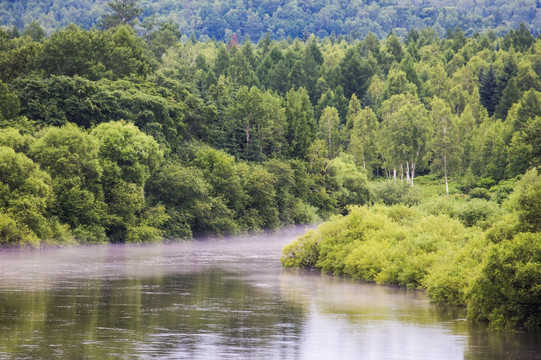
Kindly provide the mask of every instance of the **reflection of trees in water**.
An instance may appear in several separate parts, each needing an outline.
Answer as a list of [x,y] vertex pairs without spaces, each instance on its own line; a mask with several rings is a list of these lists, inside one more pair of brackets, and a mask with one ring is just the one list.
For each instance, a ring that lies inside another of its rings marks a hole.
[[[415,333],[420,328],[419,334],[433,335],[430,330],[424,333],[422,329],[434,329],[433,333],[440,332],[464,338],[464,359],[472,360],[515,359],[541,359],[541,333],[506,333],[489,331],[486,323],[477,323],[466,320],[466,311],[465,307],[430,303],[424,291],[411,290],[397,287],[371,284],[338,276],[322,274],[318,271],[286,269],[280,274],[280,287],[283,299],[302,305],[306,308],[316,309],[319,314],[336,316],[347,320],[359,334],[359,341],[363,341],[367,334],[362,333],[374,329],[366,324],[377,323],[375,328],[379,334],[386,331],[385,323],[389,327],[406,325],[412,325],[409,329]],[[372,341],[370,349],[377,349],[377,336],[368,336]],[[384,345],[389,347],[393,339],[387,338]]]
[[294,354],[298,352],[298,341],[301,336],[301,327],[305,317],[303,308],[299,305],[281,300],[278,295],[254,287],[231,274],[218,270],[193,274],[171,275],[152,278],[112,278],[70,281],[58,281],[52,289],[29,292],[0,292],[0,359],[4,353],[12,357],[47,358],[70,358],[93,357],[102,359],[111,358],[129,358],[138,356],[187,356],[207,350],[217,352],[228,351],[246,356],[270,353]]
[[432,325],[445,323],[466,317],[465,309],[458,306],[443,305],[431,303],[425,292],[392,286],[378,285],[338,276],[327,275],[312,271],[286,269],[282,273],[280,279],[281,289],[286,299],[292,301],[300,301],[304,293],[311,293],[310,302],[317,302],[317,307],[321,313],[342,315],[351,321],[362,320],[390,320],[404,322],[419,325]]
[[527,359],[532,360],[537,359],[541,359],[541,333],[504,332],[492,331],[488,331],[485,324],[480,324],[470,323],[467,325],[470,336],[468,338],[469,342],[464,355],[464,359],[469,360],[492,359],[490,360],[509,359]]

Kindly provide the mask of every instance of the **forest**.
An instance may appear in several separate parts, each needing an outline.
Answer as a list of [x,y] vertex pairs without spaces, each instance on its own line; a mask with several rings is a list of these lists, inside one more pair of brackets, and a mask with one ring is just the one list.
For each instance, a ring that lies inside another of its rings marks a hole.
[[[392,31],[403,38],[411,28],[433,27],[443,37],[447,29],[459,27],[469,36],[492,29],[497,35],[505,35],[510,28],[517,28],[521,22],[528,24],[528,28],[535,37],[541,28],[541,2],[537,0],[454,0],[343,0],[339,1],[323,0],[239,0],[208,1],[196,0],[139,0],[140,10],[136,15],[136,28],[141,35],[169,20],[179,25],[180,31],[188,37],[192,35],[203,41],[207,39],[228,40],[234,33],[240,40],[248,36],[254,41],[269,33],[273,39],[288,38],[305,38],[311,34],[321,37],[344,35],[352,39],[361,39],[371,32],[383,39]],[[4,1],[0,3],[0,25],[14,26],[21,31],[35,21],[40,24],[47,35],[74,22],[86,30],[99,25],[101,17],[110,12],[107,1],[100,0],[27,0],[23,1]]]
[[33,20],[21,31],[9,25],[0,29],[0,244],[4,246],[37,247],[51,245],[99,243],[140,243],[242,233],[331,219],[284,249],[284,266],[311,268],[373,282],[425,289],[435,301],[466,305],[472,319],[487,320],[496,328],[540,328],[541,224],[541,39],[534,37],[524,22],[500,36],[494,30],[467,34],[459,26],[442,32],[434,27],[411,28],[402,37],[397,33],[368,32],[360,38],[313,33],[291,39],[268,32],[253,43],[244,33],[228,33],[227,41],[184,35],[182,25],[168,18],[146,32],[138,32],[136,20],[144,8],[115,9],[99,19],[100,27],[88,29],[72,24],[52,30]]

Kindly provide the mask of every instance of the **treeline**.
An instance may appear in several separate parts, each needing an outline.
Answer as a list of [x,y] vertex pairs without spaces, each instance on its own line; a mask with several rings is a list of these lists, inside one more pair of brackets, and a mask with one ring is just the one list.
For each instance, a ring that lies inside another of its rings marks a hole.
[[367,179],[375,177],[402,178],[413,185],[416,174],[432,174],[446,179],[464,176],[463,192],[487,190],[503,179],[512,178],[539,164],[541,44],[523,25],[500,38],[489,34],[467,38],[461,30],[452,30],[441,40],[434,29],[411,30],[403,43],[393,34],[380,41],[373,33],[354,43],[312,36],[305,41],[273,41],[265,36],[255,45],[248,41],[241,45],[233,38],[226,44],[216,41],[180,41],[180,32],[168,21],[158,30],[140,38],[130,25],[118,25],[104,31],[84,30],[73,24],[46,37],[38,24],[19,37],[8,31],[0,31],[0,118],[3,146],[1,207],[7,235],[3,235],[3,243],[34,243],[73,236],[80,241],[141,241],[188,237],[195,233],[216,235],[325,218],[331,213],[344,213],[347,206],[385,197],[386,188],[368,188]]
[[[204,39],[211,38],[227,41],[234,33],[240,38],[247,36],[256,41],[267,32],[275,39],[283,37],[302,38],[312,33],[319,37],[343,35],[353,39],[364,38],[370,31],[382,39],[392,31],[403,37],[412,28],[434,27],[441,37],[447,30],[459,26],[469,35],[491,29],[501,35],[523,22],[536,36],[541,26],[541,2],[533,0],[508,1],[500,0],[459,1],[423,0],[410,1],[398,0],[376,1],[331,1],[327,0],[309,1],[232,1],[196,1],[188,0],[176,1],[140,0],[137,5],[143,10],[136,15],[140,22],[139,29],[141,33],[152,30],[157,23],[170,20],[179,25],[182,33]],[[25,1],[5,1],[0,4],[0,25],[16,26],[21,32],[36,20],[48,35],[72,22],[86,29],[100,24],[101,18],[111,12],[104,1],[89,1],[29,0]],[[116,2],[133,3],[133,0],[119,0]]]
[[491,328],[503,330],[538,330],[541,326],[541,231],[541,175],[534,169],[529,171],[516,183],[512,192],[499,208],[494,202],[476,198],[467,201],[455,199],[431,199],[418,206],[408,207],[403,205],[362,207],[352,207],[348,216],[337,216],[285,247],[282,262],[287,267],[312,268],[381,284],[389,284],[426,290],[433,301],[467,306],[469,319],[489,322]]

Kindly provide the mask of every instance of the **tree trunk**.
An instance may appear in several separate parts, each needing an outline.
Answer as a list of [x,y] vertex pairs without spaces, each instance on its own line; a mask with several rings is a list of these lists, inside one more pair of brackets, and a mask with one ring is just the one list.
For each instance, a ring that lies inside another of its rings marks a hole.
[[443,156],[444,168],[444,174],[446,190],[446,196],[449,197],[448,176],[447,178],[447,166],[446,155]]
[[410,172],[410,168],[409,163],[410,162],[406,161],[406,177],[407,183],[411,183]]
[[415,166],[416,165],[412,164],[411,169],[411,185],[413,188],[414,184],[415,170]]
[[245,126],[246,137],[246,141],[245,156],[249,155],[248,154],[249,145],[250,139],[250,126],[248,125]]

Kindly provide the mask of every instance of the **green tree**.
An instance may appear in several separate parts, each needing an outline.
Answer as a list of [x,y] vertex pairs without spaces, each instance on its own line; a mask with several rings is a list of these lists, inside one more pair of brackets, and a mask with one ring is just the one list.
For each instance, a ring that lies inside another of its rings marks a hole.
[[179,29],[179,25],[174,23],[171,21],[166,21],[161,23],[158,30],[154,31],[147,35],[148,47],[154,54],[157,59],[161,59],[165,52],[180,40],[182,34]]
[[[109,210],[109,216],[107,229],[107,236],[114,242],[130,242],[153,241],[161,238],[162,234],[158,227],[167,220],[164,208],[148,208],[145,203],[144,188],[146,182],[155,170],[157,170],[163,158],[163,152],[152,137],[143,133],[134,125],[119,121],[115,122],[103,123],[94,128],[91,133],[99,142],[99,154],[100,164],[103,169],[103,182],[104,198]],[[150,216],[149,212],[155,214]]]
[[276,198],[275,186],[276,178],[262,166],[257,164],[249,165],[245,163],[238,163],[239,173],[242,181],[243,187],[247,194],[246,203],[246,207],[239,221],[243,224],[246,229],[254,229],[275,228],[280,225],[279,214]]
[[253,86],[250,90],[246,87],[241,87],[235,96],[235,100],[231,102],[227,109],[227,118],[225,131],[229,138],[229,148],[235,154],[249,160],[262,160],[269,156],[277,156],[283,151],[284,144],[285,124],[286,116],[279,97],[270,92],[263,92]]
[[405,94],[416,94],[417,90],[416,86],[408,81],[407,78],[406,73],[401,70],[394,68],[390,70],[385,83],[385,87],[382,96],[382,100],[388,99],[394,95]]
[[382,104],[382,128],[385,139],[383,140],[386,151],[401,167],[405,168],[407,182],[413,186],[414,182],[416,168],[419,163],[426,155],[431,130],[427,111],[424,106],[417,97],[409,95],[395,95],[390,99]]
[[330,161],[329,168],[329,172],[326,184],[327,190],[331,195],[331,201],[338,209],[341,213],[345,212],[347,206],[352,205],[362,205],[368,203],[369,197],[368,181],[365,172],[356,166],[352,157],[347,154],[342,154]]
[[[9,242],[9,245],[39,245],[41,240],[45,242],[52,242],[57,235],[53,231],[49,217],[48,209],[54,200],[54,196],[51,186],[51,177],[43,171],[33,161],[23,154],[17,153],[12,149],[4,146],[0,146],[0,211],[1,219],[8,228],[0,230],[0,242]],[[18,243],[13,244],[14,240]]]
[[368,107],[361,109],[360,104],[356,97],[352,95],[348,112],[346,128],[348,129],[348,135],[349,139],[347,147],[347,153],[353,156],[355,163],[362,166],[364,170],[373,169],[377,161],[377,135],[379,124],[375,113]]
[[498,104],[499,100],[497,92],[497,85],[495,73],[492,64],[487,70],[480,73],[479,76],[479,92],[481,97],[481,101],[482,105],[486,108],[490,116],[492,116]]
[[103,198],[103,191],[101,185],[102,170],[98,157],[99,146],[98,141],[83,130],[72,124],[69,124],[60,128],[50,127],[30,146],[29,154],[52,178],[52,187],[56,199],[50,211],[62,222],[70,225],[74,232],[75,236],[87,241],[101,241],[105,240],[106,207]]
[[138,7],[137,0],[112,0],[107,4],[112,11],[112,13],[103,15],[99,23],[99,24],[103,29],[107,29],[115,27],[121,25],[129,25],[133,26],[139,16],[143,11],[143,9]]
[[212,187],[212,191],[211,196],[219,198],[223,198],[227,207],[235,212],[234,216],[236,220],[245,207],[247,196],[243,188],[237,167],[235,162],[234,157],[220,150],[213,149],[209,147],[197,151],[196,155],[191,164],[196,167],[202,170],[204,179],[210,183]]
[[519,230],[526,232],[541,233],[541,176],[538,171],[540,170],[534,168],[527,171],[519,182],[515,186],[512,193],[503,205],[507,209],[518,215],[519,221]]
[[22,34],[24,36],[28,36],[33,39],[31,40],[38,41],[42,41],[45,37],[45,33],[39,23],[35,20],[34,20],[27,26],[26,26]]
[[341,134],[340,121],[338,114],[338,111],[333,107],[326,107],[323,112],[319,120],[319,129],[318,134],[319,138],[325,141],[328,151],[327,157],[331,159],[336,156],[341,150],[340,132]]
[[432,137],[429,143],[429,148],[433,155],[433,161],[432,166],[442,171],[444,176],[447,196],[449,196],[448,176],[456,167],[460,162],[461,150],[460,143],[457,136],[456,118],[452,114],[450,108],[440,99],[434,98],[431,103],[430,116],[434,129],[432,133]]
[[315,136],[315,122],[313,116],[313,109],[307,92],[303,87],[296,91],[292,89],[287,94],[285,98],[285,112],[287,125],[286,128],[285,140],[288,145],[288,153],[291,157],[302,158],[306,156],[309,147]]
[[541,319],[539,309],[539,297],[541,296],[539,288],[539,279],[541,275],[541,234],[524,233],[516,235],[512,240],[505,240],[500,244],[492,246],[481,266],[478,274],[473,280],[471,285],[466,294],[468,309],[468,316],[473,319],[490,322],[490,327],[498,329],[533,329],[541,327]]
[[515,79],[511,78],[507,84],[507,85],[503,91],[499,102],[495,110],[494,116],[497,118],[504,119],[506,118],[509,110],[513,104],[517,103],[520,99],[522,94],[518,87]]
[[18,97],[10,91],[6,84],[4,84],[0,79],[0,123],[6,120],[10,120],[14,118],[18,115],[19,111],[19,107],[20,105]]
[[154,203],[165,205],[169,219],[164,225],[166,237],[172,239],[190,238],[193,234],[202,235],[224,235],[233,233],[238,229],[234,219],[234,211],[227,208],[222,196],[212,197],[213,189],[209,182],[205,180],[203,171],[195,167],[187,167],[170,161],[164,164],[150,179],[148,189]]

